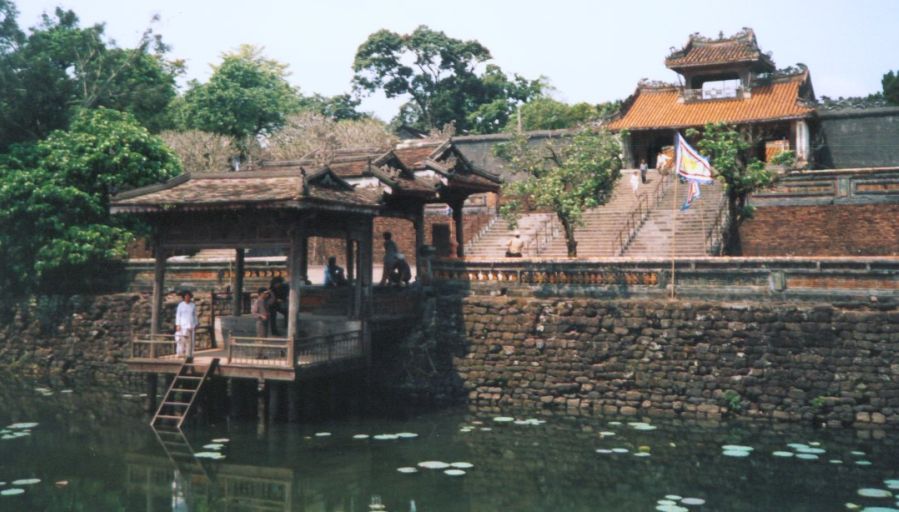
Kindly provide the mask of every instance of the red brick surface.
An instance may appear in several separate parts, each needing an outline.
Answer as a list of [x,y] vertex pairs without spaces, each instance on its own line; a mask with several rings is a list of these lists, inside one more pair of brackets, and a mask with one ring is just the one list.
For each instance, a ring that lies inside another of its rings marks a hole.
[[757,208],[754,218],[745,222],[740,231],[744,256],[798,256],[899,255],[899,205],[868,205],[769,206]]

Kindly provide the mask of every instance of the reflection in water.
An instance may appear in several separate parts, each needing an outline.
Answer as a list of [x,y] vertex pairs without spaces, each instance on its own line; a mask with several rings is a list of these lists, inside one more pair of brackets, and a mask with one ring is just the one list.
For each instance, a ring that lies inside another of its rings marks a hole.
[[[187,432],[151,432],[140,412],[140,401],[117,394],[95,394],[78,386],[71,395],[36,393],[34,383],[8,383],[0,379],[0,426],[19,421],[39,421],[29,436],[0,442],[0,483],[28,477],[42,479],[19,496],[0,497],[0,510],[253,511],[372,512],[379,506],[393,512],[584,511],[652,511],[667,494],[705,499],[705,507],[689,506],[689,511],[799,511],[844,510],[846,502],[867,506],[895,507],[896,498],[868,498],[858,495],[859,488],[884,488],[884,480],[899,478],[895,434],[869,431],[833,431],[757,423],[710,425],[651,420],[656,430],[641,430],[634,425],[609,423],[614,419],[542,417],[546,422],[495,422],[493,416],[455,410],[404,419],[369,417],[300,425],[274,424],[260,437],[253,421],[197,425]],[[793,442],[824,450],[816,460],[772,456],[773,451],[789,451]],[[464,464],[466,475],[450,477],[441,470],[418,467],[423,460]],[[221,460],[196,458],[216,438],[225,438]],[[722,445],[746,445],[755,448],[747,458],[723,457]],[[417,473],[398,473],[400,467],[417,467]],[[380,436],[408,432],[418,437]],[[65,480],[69,484],[58,488],[54,483]]]

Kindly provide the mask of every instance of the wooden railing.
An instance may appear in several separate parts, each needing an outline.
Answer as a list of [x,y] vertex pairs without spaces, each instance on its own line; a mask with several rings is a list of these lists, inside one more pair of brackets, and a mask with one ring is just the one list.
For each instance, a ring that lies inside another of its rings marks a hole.
[[617,249],[614,254],[620,256],[624,254],[630,244],[634,239],[648,217],[652,209],[660,202],[666,191],[671,178],[668,174],[663,175],[659,174],[659,181],[650,193],[639,196],[637,204],[630,212],[622,228],[617,235],[616,239],[617,245]]
[[361,330],[354,330],[344,332],[304,338],[299,341],[296,348],[296,365],[304,367],[331,363],[342,360],[364,357],[365,353]]
[[228,342],[226,365],[247,365],[255,367],[262,366],[284,366],[291,367],[294,359],[294,344],[289,342],[288,338],[268,338],[232,336]]
[[131,347],[131,359],[154,359],[176,355],[176,347],[174,334],[157,334],[155,335],[149,335],[145,338],[137,338],[132,340]]
[[550,214],[541,222],[531,238],[525,245],[526,253],[531,256],[538,256],[547,249],[549,245],[559,234],[554,216]]

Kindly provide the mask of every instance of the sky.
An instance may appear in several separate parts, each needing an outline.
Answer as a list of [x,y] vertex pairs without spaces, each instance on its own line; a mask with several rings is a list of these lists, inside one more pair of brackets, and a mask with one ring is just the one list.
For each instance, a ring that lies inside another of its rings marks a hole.
[[[290,81],[307,94],[333,95],[351,91],[352,63],[357,47],[372,33],[383,28],[405,34],[424,24],[457,39],[476,39],[491,51],[495,63],[508,73],[517,73],[528,78],[547,77],[555,90],[553,96],[563,101],[596,103],[628,97],[642,78],[676,82],[677,75],[664,67],[664,59],[673,47],[682,47],[694,31],[707,36],[730,35],[745,27],[754,28],[761,50],[772,53],[778,68],[801,62],[808,65],[817,97],[862,96],[881,90],[881,76],[889,70],[899,70],[899,0],[813,1],[667,1],[631,0],[614,2],[559,0],[457,0],[436,2],[425,0],[331,0],[257,1],[207,0],[16,0],[20,27],[36,26],[42,12],[51,12],[57,5],[77,12],[83,24],[106,23],[106,33],[122,47],[134,47],[155,14],[160,17],[153,27],[172,48],[170,56],[186,60],[188,79],[206,80],[221,54],[246,43],[264,47],[265,56],[289,64]],[[361,108],[389,122],[403,101],[376,95],[364,99]]]

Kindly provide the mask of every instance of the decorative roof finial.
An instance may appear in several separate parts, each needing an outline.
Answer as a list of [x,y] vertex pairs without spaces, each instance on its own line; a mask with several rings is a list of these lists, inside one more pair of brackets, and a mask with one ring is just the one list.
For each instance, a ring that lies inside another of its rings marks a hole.
[[723,31],[719,31],[719,40],[723,40],[724,38],[724,36]]

